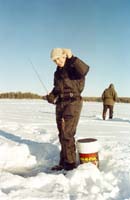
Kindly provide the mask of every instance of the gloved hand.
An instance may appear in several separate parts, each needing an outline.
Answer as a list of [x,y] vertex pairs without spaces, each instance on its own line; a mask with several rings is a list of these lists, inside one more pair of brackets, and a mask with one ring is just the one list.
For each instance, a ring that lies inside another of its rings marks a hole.
[[42,97],[43,100],[47,100],[47,95],[43,96]]
[[50,103],[55,104],[55,96],[51,93],[47,95],[46,94],[47,101]]
[[67,55],[66,56],[69,60],[72,56],[72,54],[71,49],[67,49],[63,48],[63,53]]

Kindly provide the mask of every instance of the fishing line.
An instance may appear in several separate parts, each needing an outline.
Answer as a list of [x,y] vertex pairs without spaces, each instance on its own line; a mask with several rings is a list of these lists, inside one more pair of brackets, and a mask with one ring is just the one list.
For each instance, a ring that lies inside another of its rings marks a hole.
[[43,82],[39,74],[34,65],[30,59],[28,59],[30,64],[31,64],[32,68],[40,82],[42,86],[48,95],[48,91],[47,88]]

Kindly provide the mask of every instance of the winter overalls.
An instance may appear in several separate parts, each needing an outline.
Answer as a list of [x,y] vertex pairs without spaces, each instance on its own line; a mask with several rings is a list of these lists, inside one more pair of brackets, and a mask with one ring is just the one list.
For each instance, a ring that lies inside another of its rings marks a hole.
[[112,119],[113,117],[113,110],[114,104],[117,99],[117,94],[114,88],[114,85],[113,84],[109,84],[111,85],[106,89],[104,91],[102,95],[103,105],[103,112],[102,116],[104,121],[106,119],[106,115],[108,108],[109,110],[109,119]]
[[81,93],[83,90],[85,82],[85,76],[89,70],[89,66],[79,59],[80,58],[73,57],[71,59],[67,59],[66,62],[65,66],[62,68],[57,67],[57,69],[54,75],[54,87],[50,95],[57,99],[56,104],[56,117],[57,127],[59,131],[59,140],[61,144],[60,160],[59,164],[61,165],[74,164],[76,163],[76,154],[75,139],[74,137],[76,133],[76,129],[79,119],[81,111],[82,106],[82,102]]

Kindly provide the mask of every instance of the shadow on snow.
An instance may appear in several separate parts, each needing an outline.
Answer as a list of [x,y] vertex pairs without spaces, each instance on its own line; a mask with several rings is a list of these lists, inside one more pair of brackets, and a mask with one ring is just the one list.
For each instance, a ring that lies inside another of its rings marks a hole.
[[[8,133],[2,130],[0,130],[0,136],[4,137],[5,138],[14,142],[16,142],[20,144],[24,144],[28,146],[29,150],[31,155],[35,156],[36,160],[37,160],[37,164],[34,168],[29,170],[22,173],[16,173],[16,174],[24,176],[33,176],[37,174],[38,173],[42,172],[49,173],[49,169],[52,165],[54,163],[58,160],[59,150],[59,149],[56,145],[49,143],[41,143],[33,141],[34,140],[22,139],[21,137],[11,134],[13,133]],[[15,172],[14,173],[15,175]]]

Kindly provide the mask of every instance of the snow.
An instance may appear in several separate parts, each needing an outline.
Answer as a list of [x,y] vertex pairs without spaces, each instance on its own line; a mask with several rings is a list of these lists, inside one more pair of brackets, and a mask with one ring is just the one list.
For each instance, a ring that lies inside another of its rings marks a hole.
[[[58,133],[55,121],[55,106],[41,100],[13,100],[1,99],[0,102],[0,200],[57,200],[126,200],[130,200],[130,117],[129,112],[130,108],[130,104],[117,103],[114,108],[114,116],[113,120],[106,119],[104,122],[102,119],[102,103],[90,102],[84,102],[82,111],[75,138],[76,140],[83,138],[95,138],[98,140],[100,147],[98,154],[99,154],[99,170],[94,164],[90,163],[81,164],[76,169],[69,171],[65,175],[61,172],[51,172],[50,168],[54,165],[58,163],[59,157],[60,146],[57,135]],[[78,151],[77,153],[77,162],[79,162]]]

